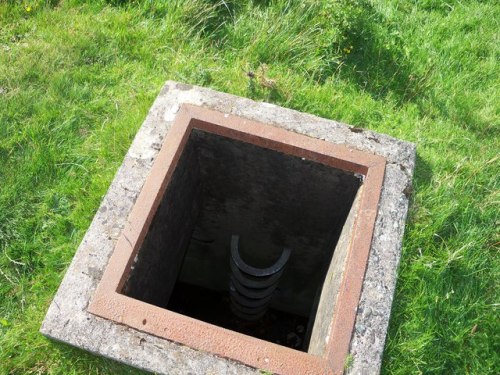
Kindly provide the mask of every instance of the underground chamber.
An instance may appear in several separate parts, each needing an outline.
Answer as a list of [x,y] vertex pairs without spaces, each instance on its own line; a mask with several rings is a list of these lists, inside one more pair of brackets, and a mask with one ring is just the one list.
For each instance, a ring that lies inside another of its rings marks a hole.
[[[305,352],[309,350],[314,330],[325,330],[317,320],[323,318],[317,311],[327,277],[340,279],[342,271],[330,265],[339,246],[347,247],[349,241],[338,241],[342,233],[348,231],[353,224],[355,203],[362,181],[352,173],[307,159],[195,128],[189,134],[156,212],[152,213],[152,220],[133,262],[127,270],[122,288],[118,292],[132,298],[209,323]],[[274,289],[255,303],[264,306],[254,318],[235,312],[234,289],[231,248],[237,236],[237,251],[243,263],[259,270],[267,269],[278,263],[284,253],[289,252],[286,262],[273,279]]]

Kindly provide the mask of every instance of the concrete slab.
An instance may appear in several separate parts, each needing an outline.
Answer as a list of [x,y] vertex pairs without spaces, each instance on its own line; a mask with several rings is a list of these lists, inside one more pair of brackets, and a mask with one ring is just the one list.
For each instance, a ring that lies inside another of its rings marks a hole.
[[386,158],[385,175],[366,273],[356,315],[356,323],[350,346],[352,365],[347,372],[354,374],[370,374],[379,372],[395,286],[408,200],[415,160],[415,145],[370,131],[355,129],[347,125],[265,103],[261,103],[199,87],[173,82],[166,82],[137,135],[77,252],[49,309],[41,329],[44,335],[148,371],[169,374],[241,374],[260,373],[256,369],[209,353],[195,350],[98,317],[88,312],[88,306],[127,219],[172,123],[183,104],[191,104],[257,121],[335,144],[340,144]]

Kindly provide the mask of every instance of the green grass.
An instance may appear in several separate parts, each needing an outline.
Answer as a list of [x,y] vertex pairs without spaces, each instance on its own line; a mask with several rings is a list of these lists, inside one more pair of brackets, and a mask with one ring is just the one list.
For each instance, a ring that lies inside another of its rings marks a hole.
[[165,80],[173,79],[270,102],[385,133],[416,143],[418,154],[413,197],[404,242],[397,289],[383,364],[384,374],[497,374],[500,367],[499,280],[499,106],[499,34],[500,7],[493,1],[388,0],[315,2],[309,1],[83,1],[0,2],[0,374],[103,374],[135,372],[117,364],[47,340],[38,333],[39,326],[68,265],[137,130]]

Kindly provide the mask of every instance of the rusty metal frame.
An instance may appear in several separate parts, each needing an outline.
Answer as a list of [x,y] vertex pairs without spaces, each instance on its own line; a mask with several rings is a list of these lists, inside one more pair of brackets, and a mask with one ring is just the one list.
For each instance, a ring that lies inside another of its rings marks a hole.
[[[240,117],[183,103],[138,197],[88,308],[92,314],[196,349],[238,361],[250,366],[281,374],[332,373],[342,373],[352,337],[357,309],[368,259],[384,176],[386,160],[380,156],[334,144]],[[120,293],[134,259],[143,241],[189,137],[191,129],[198,129],[317,162],[364,176],[360,205],[355,222],[340,289],[330,327],[330,332],[324,355],[318,356],[299,351],[223,328],[131,298]]]

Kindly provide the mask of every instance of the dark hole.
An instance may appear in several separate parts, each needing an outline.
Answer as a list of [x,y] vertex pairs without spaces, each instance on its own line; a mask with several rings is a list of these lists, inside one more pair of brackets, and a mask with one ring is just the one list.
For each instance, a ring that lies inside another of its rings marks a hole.
[[270,308],[262,318],[255,321],[248,321],[242,320],[237,317],[231,312],[229,296],[227,292],[214,291],[209,289],[182,282],[178,282],[171,296],[168,306],[169,309],[213,324],[259,338],[297,349],[302,350],[305,339],[305,332],[301,329],[307,326],[308,318],[301,316]]
[[[283,345],[306,351],[319,296],[334,249],[360,184],[359,179],[350,173],[318,163],[196,129],[191,134],[122,291],[125,295],[214,324]],[[232,233],[240,236],[240,253],[245,262],[255,267],[268,267],[279,258],[284,247],[290,248],[292,253],[270,302],[269,309],[258,321],[248,322],[234,316],[229,307],[230,246]]]

